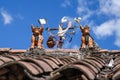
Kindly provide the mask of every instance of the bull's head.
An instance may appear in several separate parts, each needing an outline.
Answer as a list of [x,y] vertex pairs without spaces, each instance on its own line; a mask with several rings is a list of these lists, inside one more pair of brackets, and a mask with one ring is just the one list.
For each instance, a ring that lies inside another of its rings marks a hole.
[[83,34],[85,34],[85,35],[90,33],[90,30],[88,26],[87,25],[84,27],[80,26],[80,28]]
[[32,28],[33,35],[39,36],[37,35],[42,35],[43,30],[44,28],[43,27],[37,28],[39,27],[34,27],[32,24],[31,28]]

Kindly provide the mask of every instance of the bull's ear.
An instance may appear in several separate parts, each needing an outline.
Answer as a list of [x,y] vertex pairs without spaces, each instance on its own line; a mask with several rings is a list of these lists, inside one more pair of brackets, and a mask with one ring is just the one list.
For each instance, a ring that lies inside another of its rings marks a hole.
[[80,25],[80,29],[83,30],[85,28],[81,26]]
[[32,31],[35,29],[34,25],[32,23],[31,27]]
[[39,30],[41,35],[42,35],[44,28],[44,26],[41,26]]

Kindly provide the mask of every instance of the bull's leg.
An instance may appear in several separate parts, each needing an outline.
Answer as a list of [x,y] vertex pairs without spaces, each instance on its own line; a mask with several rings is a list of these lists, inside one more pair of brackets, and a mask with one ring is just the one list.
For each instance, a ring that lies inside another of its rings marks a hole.
[[36,36],[32,35],[31,42],[31,47],[29,48],[34,48],[35,46],[35,37]]
[[81,43],[81,48],[86,48],[85,39],[85,37],[83,35],[81,39],[82,45]]
[[90,37],[89,36],[89,40],[88,44],[90,48],[93,48],[94,46],[94,42],[92,38]]
[[41,49],[42,47],[43,40],[43,36],[38,37],[40,38],[38,41],[37,47]]

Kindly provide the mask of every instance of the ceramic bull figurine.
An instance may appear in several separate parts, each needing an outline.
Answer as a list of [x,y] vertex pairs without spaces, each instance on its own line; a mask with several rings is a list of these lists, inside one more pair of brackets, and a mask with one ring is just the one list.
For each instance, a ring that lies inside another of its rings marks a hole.
[[43,43],[43,37],[42,32],[43,34],[44,27],[42,25],[40,28],[36,27],[35,28],[33,24],[31,27],[33,34],[31,40],[32,43],[30,49],[32,49],[36,47],[40,49],[44,47],[42,45]]
[[88,48],[86,47],[90,48],[94,48],[94,40],[91,36],[90,33],[90,29],[87,25],[84,27],[80,26],[80,29],[82,33],[81,43],[82,41],[81,48]]

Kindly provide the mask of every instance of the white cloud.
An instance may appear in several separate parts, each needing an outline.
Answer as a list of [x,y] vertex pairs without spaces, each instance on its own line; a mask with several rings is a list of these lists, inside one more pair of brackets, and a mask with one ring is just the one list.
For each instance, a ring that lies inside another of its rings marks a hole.
[[61,6],[66,8],[68,6],[72,6],[70,0],[64,0],[64,1],[61,5]]
[[117,17],[120,17],[120,13],[119,15],[120,9],[120,0],[99,0],[100,6],[100,12],[105,14],[108,15],[113,15]]
[[13,19],[11,15],[5,10],[2,8],[0,11],[1,14],[3,18],[4,22],[4,24],[10,24],[11,23]]
[[103,23],[99,26],[95,27],[93,30],[96,35],[98,38],[102,38],[107,37],[113,35],[115,36],[115,40],[114,44],[119,47],[120,47],[120,26],[119,28],[120,24],[120,19],[116,19],[118,20],[113,20],[107,21]]
[[116,22],[113,20],[111,20],[103,23],[99,26],[94,27],[93,30],[97,37],[102,38],[100,37],[110,36],[114,34],[112,33],[116,30],[113,29],[117,26],[115,26]]

